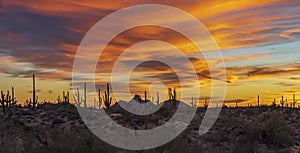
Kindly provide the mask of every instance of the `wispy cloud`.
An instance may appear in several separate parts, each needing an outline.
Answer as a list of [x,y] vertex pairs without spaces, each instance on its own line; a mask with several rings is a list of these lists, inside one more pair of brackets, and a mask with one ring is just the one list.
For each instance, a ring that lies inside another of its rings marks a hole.
[[[288,46],[284,46],[284,43],[299,40],[300,24],[300,6],[298,1],[272,1],[268,0],[236,1],[196,1],[192,0],[184,1],[177,0],[173,1],[153,1],[143,0],[138,2],[132,1],[113,2],[108,0],[98,1],[67,1],[63,0],[43,1],[28,0],[25,4],[23,1],[0,1],[0,73],[15,77],[27,78],[33,73],[39,74],[39,78],[64,81],[69,82],[71,78],[72,65],[77,48],[85,34],[94,24],[107,15],[119,9],[138,4],[150,3],[164,4],[177,7],[190,13],[200,20],[210,31],[222,50],[229,50],[238,48],[247,52],[248,47],[255,47],[273,44],[283,44],[284,48],[282,55],[296,57],[298,52],[291,54]],[[257,83],[268,78],[281,81],[281,83],[269,81],[271,84],[281,88],[292,86],[291,81],[299,81],[299,63],[287,64],[287,58],[276,59],[277,64],[269,65],[256,63],[256,60],[271,60],[274,53],[262,51],[258,53],[250,53],[246,55],[239,55],[238,51],[235,55],[227,56],[223,59],[227,65],[227,78],[223,79],[211,77],[206,61],[201,58],[188,58],[197,71],[198,78],[203,86],[208,86],[211,79],[218,79],[227,82],[229,86],[243,85],[250,82]],[[175,46],[184,53],[188,55],[199,50],[187,39],[178,33],[166,28],[149,26],[143,26],[125,31],[110,42],[103,52],[98,61],[96,82],[105,83],[117,59],[126,49],[139,42],[158,39],[169,43]],[[136,85],[134,89],[141,88],[139,81],[161,79],[169,85],[173,85],[178,81],[175,72],[160,63],[152,62],[145,62],[135,69],[134,74],[145,74],[140,78],[134,77]],[[135,61],[143,61],[151,56],[163,56],[178,61],[177,57],[168,48],[160,47],[161,54],[146,54],[151,51],[151,46],[145,46],[129,58],[122,60],[124,67],[128,66]],[[183,18],[174,19],[170,17],[156,22],[169,22],[173,24],[181,24],[187,19]],[[249,60],[249,65],[243,66],[239,64]],[[216,63],[220,62],[220,59],[209,59]],[[181,64],[182,69],[189,65]],[[141,14],[141,18],[150,13]],[[133,22],[139,19],[127,19]],[[160,12],[150,12],[155,15]],[[282,77],[288,78],[284,82]],[[186,76],[192,73],[186,72]]]

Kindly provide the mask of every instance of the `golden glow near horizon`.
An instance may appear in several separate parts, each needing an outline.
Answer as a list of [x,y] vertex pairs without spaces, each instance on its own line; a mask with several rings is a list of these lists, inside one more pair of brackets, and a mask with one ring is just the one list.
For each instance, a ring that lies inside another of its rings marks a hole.
[[[14,86],[18,100],[22,103],[31,97],[31,76],[34,72],[37,77],[37,86],[39,101],[56,101],[57,97],[62,95],[62,91],[71,91],[72,67],[75,54],[80,42],[86,33],[94,24],[107,15],[117,10],[137,4],[154,3],[174,6],[190,13],[202,22],[211,33],[222,51],[226,65],[227,79],[222,81],[227,81],[226,105],[235,105],[236,100],[243,106],[250,104],[256,105],[257,95],[260,94],[262,104],[270,104],[276,97],[277,103],[283,94],[290,102],[294,93],[296,98],[300,97],[300,34],[300,2],[294,1],[249,0],[241,1],[178,1],[166,2],[142,0],[138,2],[132,1],[113,2],[105,0],[100,2],[90,1],[72,1],[56,0],[49,2],[29,0],[25,3],[21,1],[2,1],[0,5],[0,90],[7,90]],[[149,26],[135,28],[125,31],[112,40],[99,58],[96,77],[97,85],[104,91],[105,84],[110,76],[110,72],[114,63],[124,50],[137,43],[147,40],[159,40],[167,42],[175,46],[185,54],[192,54],[198,51],[190,41],[178,33],[166,28]],[[178,82],[172,69],[161,63],[150,62],[136,68],[131,77],[131,86],[132,94],[137,93],[142,94],[143,90],[148,90],[150,82],[160,79],[168,87],[179,87]],[[196,59],[189,59],[197,71],[201,90],[201,104],[210,94],[210,75],[205,61],[200,57]],[[136,53],[130,58],[123,59],[124,66],[134,60],[144,60],[152,50],[151,46],[136,48]],[[185,18],[180,17],[156,21],[162,23],[179,24],[185,22]],[[161,46],[159,55],[150,55],[155,56],[174,57],[173,51]],[[220,59],[209,57],[210,62],[219,63]],[[135,22],[139,18],[133,18],[129,20]],[[202,51],[213,52],[201,47]],[[187,86],[192,89],[193,83]],[[193,26],[189,30],[194,31]],[[106,34],[101,34],[103,38]]]

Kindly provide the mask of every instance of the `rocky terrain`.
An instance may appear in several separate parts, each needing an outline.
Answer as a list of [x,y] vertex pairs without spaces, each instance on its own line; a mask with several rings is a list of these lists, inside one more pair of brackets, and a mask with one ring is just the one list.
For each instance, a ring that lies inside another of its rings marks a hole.
[[[198,108],[196,114],[186,130],[175,139],[169,143],[160,147],[149,150],[141,151],[130,151],[114,147],[104,142],[91,133],[82,120],[76,107],[70,104],[57,104],[43,103],[36,108],[26,107],[28,108],[18,107],[13,108],[10,116],[1,115],[0,124],[0,152],[14,153],[43,152],[66,152],[70,153],[75,152],[81,153],[86,152],[105,152],[103,153],[114,152],[124,153],[131,152],[154,152],[169,153],[174,152],[183,153],[197,153],[201,152],[218,153],[248,153],[257,152],[259,153],[288,152],[300,153],[300,109],[273,107],[229,108],[223,108],[221,113],[216,122],[210,131],[202,136],[198,135],[199,126],[206,110],[205,108]],[[176,110],[176,107],[169,105],[163,105],[158,111],[151,115],[145,116],[140,116],[128,113],[120,107],[111,107],[105,111],[110,117],[123,126],[137,130],[154,128],[163,124],[170,119]],[[89,108],[92,112],[98,109]]]

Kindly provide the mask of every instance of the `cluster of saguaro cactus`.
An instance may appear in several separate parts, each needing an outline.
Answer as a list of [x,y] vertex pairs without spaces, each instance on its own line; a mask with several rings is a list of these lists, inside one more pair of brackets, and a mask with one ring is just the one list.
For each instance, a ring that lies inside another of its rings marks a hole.
[[69,97],[69,91],[65,92],[64,90],[63,93],[62,98],[63,98],[62,100],[60,96],[58,96],[57,101],[58,103],[62,103],[60,102],[65,103],[69,103],[70,102]]
[[73,96],[74,102],[77,107],[81,107],[82,99],[82,97],[80,97],[80,93],[78,88],[76,88],[76,91],[74,95]]
[[69,97],[69,91],[66,92],[66,94],[64,90],[63,92],[63,102],[65,103],[69,103],[70,102]]
[[1,103],[2,111],[4,115],[8,114],[11,110],[11,107],[15,106],[17,102],[17,101],[14,94],[14,89],[12,86],[12,95],[10,95],[9,89],[6,94],[2,91],[1,92],[1,101],[0,99]]
[[174,88],[172,93],[172,89],[170,88],[168,88],[169,93],[168,91],[169,99],[169,101],[174,102],[176,101],[176,89]]
[[209,104],[206,98],[205,99],[204,104],[204,108],[207,108]]
[[195,102],[193,96],[191,100],[191,105],[192,107],[196,106],[196,99]]
[[[293,94],[293,99],[289,104],[288,99],[284,99],[284,96],[282,95],[280,100],[279,103],[282,108],[287,107],[295,108],[297,103],[297,101],[295,97],[295,94]],[[274,107],[276,107],[277,106],[275,97],[274,99],[271,106]],[[258,106],[260,106],[260,95],[258,95],[257,100]]]
[[74,102],[77,107],[81,107],[81,104],[84,103],[84,108],[86,108],[86,81],[84,84],[84,92],[83,90],[84,94],[84,97],[81,97],[80,95],[79,88],[76,88],[75,96],[74,94],[73,96]]
[[105,91],[103,99],[104,104],[106,108],[109,108],[111,106],[112,98],[111,96],[110,98],[109,84],[108,82],[107,85],[107,91]]

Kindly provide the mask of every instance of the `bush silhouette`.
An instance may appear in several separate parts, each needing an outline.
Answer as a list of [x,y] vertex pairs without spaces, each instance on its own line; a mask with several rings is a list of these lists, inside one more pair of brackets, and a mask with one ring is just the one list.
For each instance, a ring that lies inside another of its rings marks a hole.
[[264,128],[264,132],[267,144],[283,148],[292,146],[295,142],[294,137],[294,132],[283,119],[280,115],[279,113],[272,113],[270,117],[267,121]]

